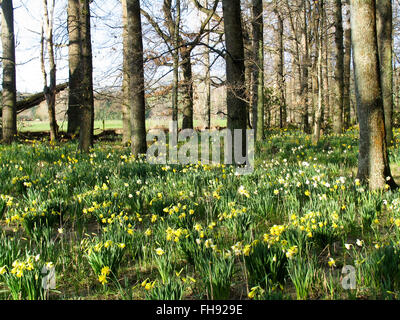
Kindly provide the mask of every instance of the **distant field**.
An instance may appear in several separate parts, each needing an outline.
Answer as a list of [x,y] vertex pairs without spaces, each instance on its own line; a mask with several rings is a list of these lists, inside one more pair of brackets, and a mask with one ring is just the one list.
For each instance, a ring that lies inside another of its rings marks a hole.
[[[50,131],[49,121],[25,121],[18,124],[18,130],[21,132],[35,132]],[[95,133],[98,133],[104,130],[115,129],[122,129],[122,120],[106,120],[103,126],[103,121],[95,121]],[[169,120],[151,120],[146,120],[146,125],[148,129],[159,127],[169,127]],[[217,119],[212,122],[212,126],[218,126],[222,127],[226,126],[226,120]],[[57,122],[60,127],[61,131],[67,131],[67,121],[63,122]],[[195,127],[200,127],[205,126],[203,122],[195,119],[194,123]],[[180,121],[179,126],[182,125]]]
[[[26,121],[22,123],[20,123],[18,129],[22,132],[37,132],[48,131],[50,130],[50,126],[48,121]],[[95,131],[101,131],[104,129],[121,129],[122,127],[122,121],[120,120],[107,120],[103,129],[103,122],[101,121],[95,121]],[[66,121],[64,122],[57,122],[60,127],[61,131],[66,131],[67,129],[67,123]]]

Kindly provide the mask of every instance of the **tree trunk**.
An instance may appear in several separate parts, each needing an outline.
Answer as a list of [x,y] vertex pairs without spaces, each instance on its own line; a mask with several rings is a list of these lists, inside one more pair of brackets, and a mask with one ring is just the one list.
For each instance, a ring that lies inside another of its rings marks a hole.
[[2,62],[3,66],[3,85],[2,99],[3,108],[2,113],[3,139],[4,143],[10,144],[14,139],[17,133],[16,110],[16,83],[15,50],[14,27],[14,23],[13,4],[12,0],[3,0],[1,4],[2,12],[2,29],[1,27],[3,54],[3,58]]
[[81,86],[82,76],[82,65],[81,38],[80,7],[79,0],[68,0],[68,23],[69,45],[69,90],[68,109],[67,113],[68,117],[68,125],[67,132],[71,135],[78,135],[80,130],[81,107],[82,99],[82,90]]
[[122,106],[123,128],[123,144],[127,144],[131,139],[130,111],[129,110],[129,84],[128,69],[127,62],[129,58],[128,53],[129,50],[128,45],[127,20],[127,7],[126,0],[122,0],[122,12],[123,34],[123,72],[122,95]]
[[[52,5],[49,11],[47,0],[43,0],[44,14],[44,18],[46,25],[46,39],[44,39],[44,30],[42,27],[42,46],[41,50],[42,64],[42,70],[44,78],[44,94],[47,102],[50,126],[50,141],[55,142],[58,136],[58,127],[56,119],[56,113],[55,109],[56,99],[56,68],[54,52],[53,33],[54,10],[54,6],[55,2],[53,0]],[[47,75],[44,60],[44,53],[45,41],[47,44],[47,48],[49,60],[50,68],[50,86],[47,85]]]
[[323,112],[323,93],[324,89],[323,84],[323,78],[322,65],[323,55],[324,23],[325,19],[324,6],[323,0],[320,0],[318,6],[318,13],[319,11],[318,20],[318,34],[317,45],[318,49],[317,72],[318,94],[318,104],[315,116],[314,128],[313,141],[314,144],[318,143],[320,137],[321,125]]
[[350,74],[351,70],[351,32],[350,9],[350,5],[349,0],[345,0],[346,7],[345,11],[344,36],[344,82],[343,101],[344,115],[343,119],[344,123],[344,128],[347,129],[351,126],[351,78]]
[[[241,18],[241,11],[240,0],[223,0],[223,6],[224,26],[226,46],[227,51],[226,56],[227,102],[228,114],[227,125],[229,130],[242,129],[244,136],[247,125],[247,109],[245,85],[244,45]],[[242,140],[242,154],[246,154],[246,142],[244,138]]]
[[[176,0],[176,10],[177,10],[175,19],[173,39],[173,43],[174,49],[172,54],[173,56],[173,81],[172,102],[172,120],[177,123],[178,119],[178,108],[179,86],[179,35],[181,15],[181,9],[180,0]],[[173,134],[177,135],[177,131]]]
[[[205,72],[206,74],[205,79],[206,101],[206,107],[207,127],[209,129],[211,129],[211,76],[210,53],[209,49],[206,47],[204,52],[205,66]],[[210,33],[208,32],[206,36],[206,43],[208,47],[210,44]]]
[[383,100],[385,120],[386,137],[387,145],[391,146],[393,143],[393,67],[392,58],[393,60],[392,49],[392,0],[380,0],[376,1],[377,27],[378,47],[379,51],[380,71],[381,81]]
[[381,90],[379,58],[377,40],[376,15],[376,9],[375,0],[351,0],[351,19],[353,56],[355,71],[355,79],[357,108],[360,127],[358,178],[363,181],[369,183],[370,190],[384,189],[386,184],[393,188],[397,186],[391,175],[386,140],[383,102]]
[[145,119],[145,102],[144,79],[143,43],[142,38],[142,30],[140,8],[140,0],[127,0],[128,39],[128,59],[129,97],[132,133],[132,154],[136,156],[140,154],[145,154],[147,150]]
[[324,60],[324,67],[325,71],[324,76],[324,84],[323,84],[325,89],[324,100],[324,108],[325,110],[322,116],[323,118],[322,122],[324,125],[325,123],[324,128],[328,127],[330,123],[329,122],[331,119],[330,114],[331,116],[331,102],[330,89],[329,91],[331,81],[330,81],[329,52],[329,28],[326,27],[324,31],[324,47],[325,51]]
[[304,53],[303,51],[302,64],[302,72],[300,92],[302,113],[302,118],[303,116],[302,123],[304,132],[310,133],[309,114],[309,109],[308,111],[309,106],[308,95],[309,88],[308,84],[309,76],[309,45],[308,34],[307,11],[307,0],[303,0],[303,17],[304,15],[303,24],[304,22],[302,33],[302,38]]
[[253,127],[256,125],[251,124],[251,120],[254,123],[254,119],[251,119],[254,113],[250,109],[253,105],[253,101],[255,101],[257,92],[253,90],[256,81],[253,76],[254,59],[253,52],[253,44],[251,32],[251,27],[250,22],[246,20],[242,20],[243,43],[244,47],[244,53],[245,75],[245,96],[247,108],[246,117],[246,121],[248,125]]
[[81,23],[82,57],[83,66],[82,69],[82,105],[80,127],[80,149],[84,152],[89,152],[89,150],[93,145],[94,111],[93,81],[92,51],[91,42],[90,17],[90,0],[83,0],[81,3],[81,13],[80,17]]
[[339,134],[343,133],[343,100],[344,80],[343,76],[344,72],[344,57],[343,32],[342,9],[342,5],[341,0],[334,0],[334,9],[335,13],[334,17],[335,33],[335,58],[336,62],[335,66],[334,87],[334,96],[333,119],[333,131],[335,134]]
[[253,0],[252,3],[253,27],[252,26],[253,34],[253,53],[254,57],[253,70],[253,98],[252,102],[253,116],[253,127],[255,134],[256,141],[262,141],[264,138],[264,53],[263,32],[264,28],[263,19],[263,0]]
[[193,79],[192,72],[191,51],[191,47],[183,47],[180,49],[182,62],[181,62],[183,73],[183,105],[183,117],[182,128],[183,130],[188,129],[194,129],[193,118]]
[[278,6],[275,2],[274,12],[278,20],[277,30],[276,31],[276,41],[278,45],[278,48],[276,56],[276,64],[275,62],[276,67],[277,83],[279,103],[280,129],[287,126],[286,94],[284,93],[286,92],[284,74],[284,45],[283,41],[284,23],[283,19]]

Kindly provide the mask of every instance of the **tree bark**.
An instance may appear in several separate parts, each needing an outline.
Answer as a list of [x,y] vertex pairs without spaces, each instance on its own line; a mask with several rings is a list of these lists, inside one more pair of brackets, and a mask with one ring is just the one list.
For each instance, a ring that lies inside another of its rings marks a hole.
[[393,188],[397,187],[391,175],[386,140],[384,114],[383,102],[381,90],[380,73],[376,21],[376,5],[375,0],[351,0],[351,18],[353,57],[355,70],[355,80],[357,107],[360,129],[358,177],[361,181],[368,182],[371,190],[380,190],[385,188],[386,184]]
[[3,139],[4,143],[9,144],[13,141],[17,132],[16,109],[16,78],[15,55],[14,23],[13,3],[12,0],[3,0],[1,4],[2,14],[2,31],[1,29],[3,53],[3,80],[2,87],[3,85],[2,100],[3,108],[2,113]]
[[263,0],[252,0],[253,29],[253,53],[254,57],[253,70],[253,98],[252,102],[253,114],[253,128],[255,132],[256,141],[262,141],[264,138],[264,41],[263,32],[264,28],[263,17]]
[[[173,56],[173,81],[172,104],[172,120],[177,123],[178,121],[178,116],[179,84],[179,33],[180,29],[181,11],[181,7],[180,0],[176,0],[176,15],[174,23],[173,32],[173,44],[174,50],[172,54]],[[177,135],[177,131],[173,134]],[[171,6],[168,8],[171,9]]]
[[343,119],[344,123],[344,128],[347,129],[351,126],[351,78],[350,74],[351,70],[351,32],[350,9],[350,4],[349,0],[345,0],[346,7],[345,12],[344,35],[344,82],[343,101],[344,115]]
[[128,49],[127,14],[127,7],[126,0],[122,0],[122,9],[123,37],[123,72],[122,95],[122,106],[123,128],[123,144],[127,144],[131,139],[131,134],[130,115],[128,98],[129,94],[129,84],[128,69],[127,62],[129,58],[128,53],[129,47]]
[[286,93],[284,73],[284,44],[283,40],[284,26],[284,21],[279,9],[277,2],[275,2],[274,13],[277,18],[278,22],[276,32],[276,41],[278,45],[278,50],[277,50],[275,67],[276,69],[277,83],[279,103],[280,127],[281,128],[287,127],[287,120],[286,97]]
[[68,23],[69,45],[69,90],[68,109],[67,113],[68,117],[68,123],[67,132],[71,135],[78,135],[80,130],[81,109],[82,97],[81,87],[82,75],[82,54],[81,50],[82,46],[81,41],[80,5],[78,0],[68,0]]
[[315,114],[313,141],[314,144],[318,143],[320,137],[321,125],[323,112],[323,93],[324,89],[323,84],[323,74],[322,70],[323,50],[323,38],[325,16],[323,0],[320,0],[318,6],[318,33],[317,38],[318,36],[317,43],[318,50],[317,71],[318,95],[318,105]]
[[307,0],[302,0],[303,4],[303,17],[302,39],[303,47],[304,51],[302,57],[302,75],[300,83],[300,97],[302,112],[302,118],[303,131],[306,133],[310,133],[309,114],[309,109],[308,111],[309,105],[308,97],[309,87],[308,83],[309,77],[309,43],[308,33],[307,12]]
[[[204,51],[205,69],[205,79],[206,101],[206,108],[207,128],[211,130],[211,72],[210,55],[210,51],[207,46]],[[206,35],[206,43],[208,47],[210,44],[210,34],[209,31]],[[207,0],[205,0],[205,4],[207,8]],[[207,25],[210,26],[210,24]]]
[[329,28],[326,27],[324,31],[324,52],[325,50],[324,59],[324,71],[325,69],[324,78],[324,84],[323,84],[326,89],[324,93],[324,112],[322,116],[323,118],[322,123],[326,125],[324,125],[325,130],[330,124],[331,116],[331,93],[329,89],[331,84],[330,77],[330,73],[329,54],[330,50],[329,43]]
[[[58,136],[58,127],[56,119],[56,112],[55,108],[56,100],[56,67],[54,51],[53,34],[54,8],[55,2],[53,1],[49,12],[48,4],[47,0],[43,0],[44,14],[44,19],[46,26],[46,36],[44,39],[44,28],[42,28],[42,46],[41,50],[42,66],[42,71],[44,78],[44,94],[47,102],[50,126],[50,141],[55,142]],[[47,44],[47,48],[49,60],[50,68],[50,83],[48,87],[47,83],[47,75],[44,60],[44,53],[45,41]]]
[[378,48],[379,52],[380,70],[381,81],[383,100],[385,120],[386,137],[387,145],[390,146],[393,144],[393,71],[392,38],[392,31],[393,27],[392,20],[392,0],[380,0],[376,2],[377,26]]
[[80,17],[81,23],[82,62],[83,62],[82,73],[82,105],[80,127],[80,150],[87,153],[93,145],[94,114],[93,78],[92,53],[91,39],[90,8],[90,0],[83,0],[81,3],[81,13]]
[[140,8],[140,0],[127,0],[128,43],[128,59],[127,64],[129,83],[129,93],[130,115],[132,135],[132,154],[136,156],[140,154],[145,154],[147,150],[145,119],[145,101],[144,78],[144,68],[143,51],[142,30]]
[[[228,114],[227,125],[229,130],[242,129],[243,133],[247,127],[247,109],[245,85],[244,45],[241,18],[241,9],[240,0],[222,0],[223,6],[224,26],[226,46],[227,53],[226,54],[227,102]],[[242,140],[242,154],[246,154],[246,142],[244,138]]]
[[343,100],[344,80],[343,76],[344,72],[344,55],[343,32],[342,7],[341,0],[334,0],[334,9],[335,13],[334,17],[335,33],[335,58],[336,62],[335,66],[334,87],[334,96],[333,119],[333,131],[335,134],[339,134],[343,133]]
[[183,73],[183,83],[182,87],[183,91],[182,97],[183,103],[183,113],[182,130],[189,129],[194,129],[193,116],[193,78],[192,71],[191,52],[191,48],[187,46],[184,46],[180,49],[182,62],[181,62]]

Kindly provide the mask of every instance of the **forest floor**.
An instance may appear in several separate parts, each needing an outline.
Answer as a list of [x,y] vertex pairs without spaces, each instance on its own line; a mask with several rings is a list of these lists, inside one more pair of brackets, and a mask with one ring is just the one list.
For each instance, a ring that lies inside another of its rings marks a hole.
[[[317,145],[312,145],[310,137],[298,131],[270,131],[265,141],[256,147],[255,171],[250,175],[237,175],[233,167],[221,165],[153,165],[131,156],[129,150],[116,139],[98,140],[90,154],[79,154],[76,142],[70,141],[48,144],[46,136],[22,133],[20,143],[0,147],[0,299],[295,299],[398,299],[400,291],[400,199],[398,191],[371,192],[355,178],[357,164],[358,134],[355,130],[339,136],[324,136]],[[390,148],[390,157],[393,174],[400,183],[400,153],[398,148]],[[395,130],[396,143],[400,142],[400,130]]]

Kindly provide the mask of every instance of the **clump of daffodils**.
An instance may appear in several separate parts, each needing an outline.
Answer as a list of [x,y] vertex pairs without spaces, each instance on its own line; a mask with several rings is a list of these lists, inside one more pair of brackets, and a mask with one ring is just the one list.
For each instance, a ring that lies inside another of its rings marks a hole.
[[101,269],[101,273],[98,278],[99,282],[103,285],[106,285],[104,284],[108,283],[107,278],[110,273],[111,273],[111,269],[107,266],[106,266]]

